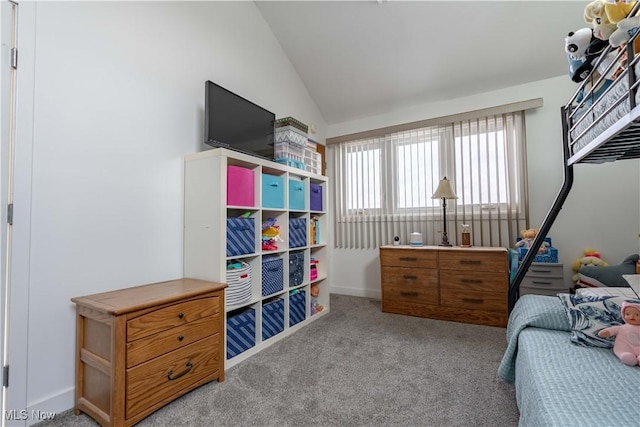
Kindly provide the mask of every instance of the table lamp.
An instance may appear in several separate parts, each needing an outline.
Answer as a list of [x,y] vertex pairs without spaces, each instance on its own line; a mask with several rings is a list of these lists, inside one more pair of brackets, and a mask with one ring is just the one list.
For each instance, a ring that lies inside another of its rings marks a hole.
[[442,199],[443,215],[443,221],[444,223],[441,244],[440,242],[439,246],[451,246],[448,240],[447,230],[446,207],[446,199],[458,199],[451,185],[451,183],[445,176],[440,182],[435,192],[432,197],[432,199]]

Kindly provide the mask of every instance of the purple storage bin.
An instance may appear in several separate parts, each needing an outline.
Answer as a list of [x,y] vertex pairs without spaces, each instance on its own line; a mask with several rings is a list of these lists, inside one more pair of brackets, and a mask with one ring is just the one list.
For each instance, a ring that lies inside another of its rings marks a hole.
[[323,205],[322,190],[323,190],[321,185],[312,183],[310,186],[310,210],[319,212],[323,211]]

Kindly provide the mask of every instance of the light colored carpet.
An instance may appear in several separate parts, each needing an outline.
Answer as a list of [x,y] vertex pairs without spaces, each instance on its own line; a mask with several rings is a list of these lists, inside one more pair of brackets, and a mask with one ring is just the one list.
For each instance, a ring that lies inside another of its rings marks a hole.
[[[519,417],[514,388],[498,379],[496,372],[506,346],[505,329],[382,313],[379,300],[339,295],[331,295],[331,313],[226,371],[224,382],[206,384],[166,406],[140,422],[139,426],[299,426],[308,425],[341,426],[517,426]],[[72,411],[66,411],[52,420],[37,425],[75,427],[97,425],[86,415],[75,416]]]

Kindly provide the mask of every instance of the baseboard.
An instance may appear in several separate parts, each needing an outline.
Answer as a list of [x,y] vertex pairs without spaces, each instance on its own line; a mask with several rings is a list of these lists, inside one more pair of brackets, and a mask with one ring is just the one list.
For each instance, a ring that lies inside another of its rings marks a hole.
[[378,290],[371,290],[365,289],[344,287],[340,287],[332,286],[330,289],[330,293],[352,296],[364,297],[368,298],[381,299],[381,292]]
[[75,387],[71,387],[66,390],[35,403],[28,406],[27,411],[28,417],[26,421],[27,425],[30,426],[45,420],[54,420],[56,415],[73,408],[74,407],[75,393]]

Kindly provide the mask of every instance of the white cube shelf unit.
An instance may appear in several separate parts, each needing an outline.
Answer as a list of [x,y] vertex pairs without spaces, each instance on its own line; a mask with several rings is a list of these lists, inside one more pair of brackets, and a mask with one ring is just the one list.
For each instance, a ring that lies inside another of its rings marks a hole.
[[[330,249],[327,243],[330,230],[328,219],[328,182],[326,177],[227,149],[217,148],[185,156],[184,277],[227,283],[227,266],[231,264],[242,265],[250,271],[250,285],[243,283],[241,289],[236,289],[230,284],[226,291],[225,322],[226,369],[234,365],[329,312],[329,279],[328,268]],[[277,249],[262,250],[262,225],[268,220],[274,220],[279,229],[281,241],[276,241]],[[235,244],[237,239],[235,232],[227,233],[228,223],[253,223],[253,230],[249,227],[244,228],[239,251]],[[319,294],[317,298],[310,297],[312,285],[318,285]],[[243,176],[234,175],[228,180],[229,167]],[[302,268],[289,264],[304,259]],[[324,307],[322,311],[312,310],[318,303]],[[282,186],[273,197],[272,187]],[[243,325],[238,327],[234,319],[242,319]],[[271,266],[275,274],[275,281],[270,275]],[[242,337],[235,337],[237,331]]]

